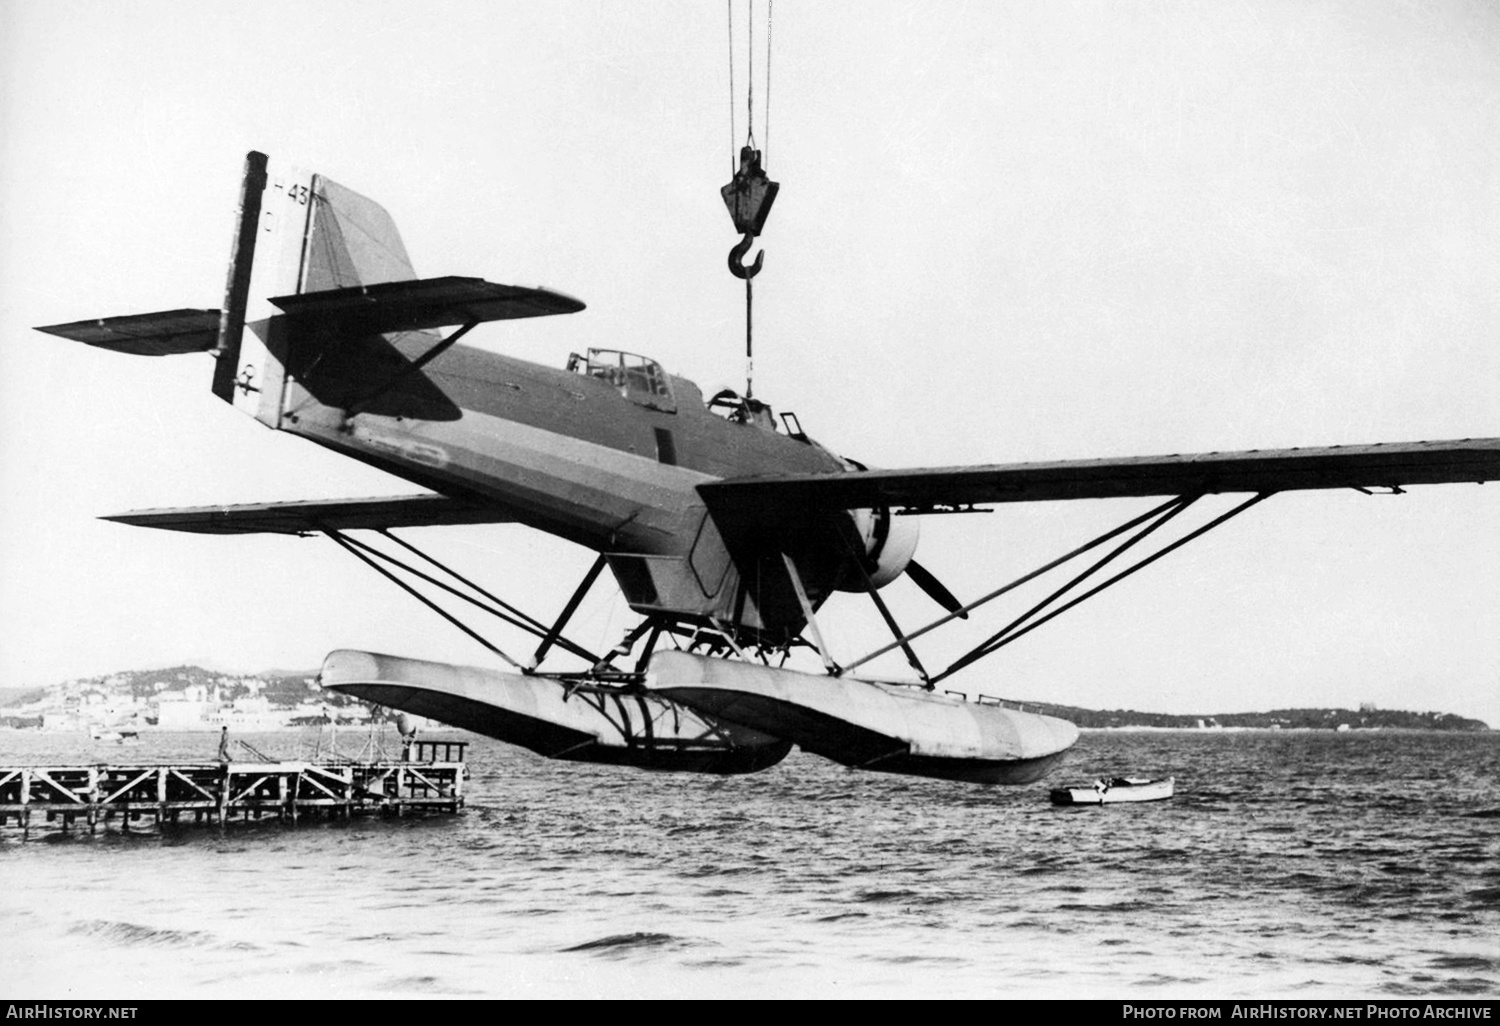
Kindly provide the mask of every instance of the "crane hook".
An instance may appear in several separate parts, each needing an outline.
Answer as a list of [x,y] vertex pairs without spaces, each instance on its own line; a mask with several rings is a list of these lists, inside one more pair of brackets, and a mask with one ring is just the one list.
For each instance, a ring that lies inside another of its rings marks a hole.
[[741,262],[753,245],[755,236],[747,231],[739,243],[732,248],[728,256],[728,267],[731,273],[738,278],[746,280],[754,277],[761,270],[765,254],[763,249],[756,256],[752,264],[746,265]]

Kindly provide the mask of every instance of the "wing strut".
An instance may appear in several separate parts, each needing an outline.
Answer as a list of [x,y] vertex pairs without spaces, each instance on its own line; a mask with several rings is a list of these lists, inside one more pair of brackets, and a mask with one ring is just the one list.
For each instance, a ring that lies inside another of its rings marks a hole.
[[784,552],[781,556],[797,598],[801,606],[815,645],[827,672],[831,675],[837,676],[840,672],[838,665],[831,656],[816,621],[814,608],[808,597],[801,578],[791,557]]
[[980,658],[997,650],[1145,567],[1269,497],[1272,492],[1262,492],[1241,503],[1232,509],[1026,626],[1020,625],[1137,542],[1191,505],[1199,496],[1184,497],[1177,506],[1033,608],[984,643],[956,661],[935,677],[934,681],[943,679]]
[[[1179,503],[1181,499],[1176,498],[1105,533],[1064,555],[1002,586],[974,601],[905,636],[909,642],[955,619],[962,618],[969,612],[1003,595],[1084,553],[1160,514]],[[892,642],[848,664],[844,670],[850,670],[889,652],[899,646],[899,642]]]
[[[935,679],[928,674],[886,605],[881,598],[866,566],[862,554],[851,544],[845,531],[837,530],[836,534],[861,576],[867,591],[887,626],[891,631],[906,657],[910,666],[916,671],[927,690],[932,691],[935,686]],[[967,615],[956,610],[953,615]]]
[[[1086,569],[952,664],[939,674],[939,678],[946,677],[999,648],[1070,607],[1167,552],[1169,548],[1161,552],[1027,627],[1020,629],[1022,624],[1184,511],[1202,496],[1183,496],[1164,513]],[[1177,544],[1181,544],[1193,536],[1189,535]]]
[[561,631],[570,619],[585,595],[592,586],[606,565],[606,558],[601,553],[576,589],[556,621],[547,632],[532,659],[532,667],[539,665],[553,644],[559,640]]
[[537,620],[500,599],[419,549],[385,531],[378,532],[390,541],[412,552],[482,597],[477,598],[404,562],[392,555],[334,529],[324,528],[322,533],[404,590],[491,652],[522,673],[534,673],[536,662],[528,667],[504,652],[408,582],[387,568],[392,566],[528,633],[548,641],[547,648],[556,645],[594,665],[601,661],[598,656],[561,635],[562,621],[550,629]]
[[443,353],[477,325],[480,321],[470,321],[448,336],[442,339],[419,357],[375,390],[350,404],[346,411],[346,418],[351,418],[371,403],[385,394],[398,384],[418,372],[435,358]]
[[[530,633],[540,634],[543,629],[541,622],[492,594],[409,543],[382,529],[378,533],[385,538],[419,557],[469,588],[489,601],[494,603],[512,616],[502,618]],[[384,557],[390,562],[460,597],[464,597],[459,592],[388,557]],[[474,603],[482,608],[482,603]]]
[[464,624],[459,619],[440,607],[412,586],[378,563],[372,556],[360,551],[361,544],[335,531],[330,530],[323,533],[328,537],[382,575],[436,612],[451,624],[518,671],[525,672],[525,668],[518,662],[478,633]]
[[853,661],[844,667],[845,672],[900,647],[907,648],[911,641],[954,619],[1129,531],[1145,526],[1095,563],[930,679],[929,687],[1004,646],[1236,516],[1276,493],[1264,490],[1100,584],[1036,619],[1032,619],[1057,600],[1196,502],[1202,494],[1181,495],[1095,538],[1064,555],[1014,580],[933,622]]

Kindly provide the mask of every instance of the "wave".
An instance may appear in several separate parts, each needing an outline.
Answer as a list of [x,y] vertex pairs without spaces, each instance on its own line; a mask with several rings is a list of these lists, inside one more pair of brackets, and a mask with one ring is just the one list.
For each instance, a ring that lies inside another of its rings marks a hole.
[[91,937],[113,944],[130,947],[136,946],[202,948],[216,944],[217,940],[214,935],[200,931],[155,928],[127,922],[104,920],[90,920],[76,924],[68,930],[69,934]]
[[648,932],[634,932],[626,934],[615,934],[560,949],[564,953],[589,951],[616,952],[624,952],[633,950],[658,948],[675,944],[682,939],[669,934]]

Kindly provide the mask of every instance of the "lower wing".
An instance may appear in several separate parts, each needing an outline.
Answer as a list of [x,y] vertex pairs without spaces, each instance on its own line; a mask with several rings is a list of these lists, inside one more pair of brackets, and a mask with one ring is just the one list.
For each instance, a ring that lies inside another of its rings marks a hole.
[[275,533],[306,534],[329,530],[351,530],[425,526],[482,524],[508,522],[514,519],[504,511],[434,493],[399,497],[319,501],[303,501],[143,510],[107,516],[101,519],[132,525],[207,534]]

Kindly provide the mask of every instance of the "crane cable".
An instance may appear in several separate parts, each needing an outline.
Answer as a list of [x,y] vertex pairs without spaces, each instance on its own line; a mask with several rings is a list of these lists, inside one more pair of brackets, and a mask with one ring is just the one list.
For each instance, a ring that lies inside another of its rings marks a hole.
[[[746,415],[750,415],[753,398],[753,288],[750,281],[761,269],[765,251],[758,254],[751,265],[742,263],[761,229],[780,185],[769,180],[762,167],[763,152],[756,146],[754,127],[754,0],[747,0],[746,102],[747,130],[744,144],[739,150],[737,168],[729,185],[720,190],[742,240],[729,254],[729,270],[744,281],[746,292]],[[735,116],[733,0],[727,0],[729,57],[731,148],[731,169],[736,168],[733,143],[737,135]],[[765,82],[765,132],[768,140],[773,0],[767,0],[767,30]]]
[[765,160],[769,155],[769,133],[771,102],[772,19],[774,8],[774,0],[767,0],[766,59],[765,83],[764,124],[764,139],[762,148]]
[[754,53],[754,0],[747,0],[747,95],[747,130],[746,145],[752,149],[756,148],[754,134],[754,77],[753,73]]
[[[734,0],[726,0],[731,134],[731,172],[736,168],[736,153],[740,145],[757,148],[754,127],[754,0],[747,0],[746,94],[747,132],[743,145],[738,142],[735,108],[736,98],[734,68],[735,62],[734,23]],[[764,78],[765,99],[763,104],[764,142],[760,148],[766,157],[769,153],[770,95],[773,33],[774,0],[767,0],[766,26],[766,56]]]
[[729,103],[731,134],[730,158],[731,162],[731,175],[735,170],[735,154],[737,139],[735,119],[734,53],[733,12],[733,0],[726,0],[727,6],[728,41]]

